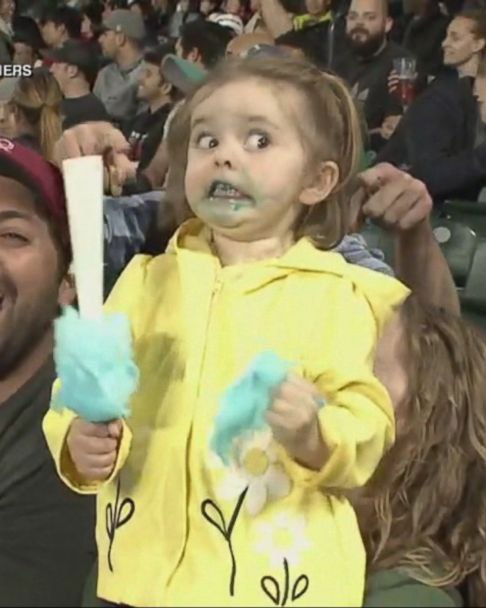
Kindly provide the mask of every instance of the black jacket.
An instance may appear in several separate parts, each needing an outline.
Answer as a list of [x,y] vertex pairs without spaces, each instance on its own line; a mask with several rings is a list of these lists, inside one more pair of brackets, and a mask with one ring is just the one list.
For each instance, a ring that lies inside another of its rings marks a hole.
[[486,183],[486,142],[476,146],[476,137],[479,120],[478,104],[473,92],[472,79],[459,77],[456,72],[450,71],[439,76],[412,105],[389,142],[378,156],[378,162],[389,162],[397,166],[404,166],[415,176],[426,184],[435,201],[439,203],[448,198],[464,198],[470,200],[476,200],[481,189]]

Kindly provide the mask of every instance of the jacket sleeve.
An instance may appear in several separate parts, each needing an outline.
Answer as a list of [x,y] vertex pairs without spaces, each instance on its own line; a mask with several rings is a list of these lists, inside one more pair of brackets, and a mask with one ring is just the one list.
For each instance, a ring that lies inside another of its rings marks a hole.
[[326,305],[334,308],[326,318],[321,329],[322,340],[315,339],[308,343],[321,343],[314,351],[307,354],[311,373],[309,379],[315,383],[326,402],[319,414],[322,435],[329,451],[329,456],[321,471],[313,471],[300,465],[285,455],[284,463],[293,481],[303,486],[342,490],[363,486],[373,474],[383,455],[393,444],[395,433],[395,426],[392,402],[386,389],[373,374],[374,355],[378,338],[385,324],[408,294],[408,290],[394,279],[369,271],[374,287],[364,292],[359,288],[348,283],[332,295],[335,303]]
[[[109,479],[99,483],[88,483],[79,476],[71,459],[67,445],[67,439],[72,423],[77,415],[67,407],[58,412],[51,407],[43,419],[43,429],[47,444],[55,463],[58,474],[66,485],[76,492],[82,494],[96,494],[102,486],[112,481],[122,469],[129,454],[132,436],[128,425],[124,420],[122,436],[114,469]],[[143,292],[146,271],[146,267],[150,259],[148,256],[136,256],[129,265],[117,283],[105,306],[105,312],[122,312],[128,315],[131,321],[135,344],[136,342],[136,316],[139,295]],[[58,381],[56,381],[53,391],[53,396],[58,388]]]
[[459,120],[459,110],[447,95],[430,95],[426,94],[410,112],[407,128],[404,134],[408,160],[411,173],[426,184],[432,197],[440,197],[475,185],[486,178],[486,149],[479,148],[462,151],[458,153],[451,152],[454,145],[453,141],[454,133],[463,131],[464,125]]

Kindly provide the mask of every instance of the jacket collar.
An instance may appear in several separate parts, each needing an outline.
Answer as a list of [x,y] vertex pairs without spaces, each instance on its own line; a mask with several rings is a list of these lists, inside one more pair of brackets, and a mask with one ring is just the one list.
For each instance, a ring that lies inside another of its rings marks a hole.
[[[345,272],[347,264],[339,253],[325,252],[316,248],[308,238],[300,238],[282,257],[255,262],[244,266],[253,272],[241,273],[243,277],[247,275],[248,279],[242,277],[247,289],[253,289],[261,284],[280,277],[288,275],[295,271],[304,271],[326,273],[342,276]],[[196,261],[198,266],[205,262],[217,272],[222,270],[219,260],[212,250],[210,242],[210,230],[197,219],[191,219],[184,223],[178,230],[170,242],[167,249],[167,254],[175,254],[178,258],[185,259],[191,258],[192,263]],[[242,265],[231,267],[237,272]]]

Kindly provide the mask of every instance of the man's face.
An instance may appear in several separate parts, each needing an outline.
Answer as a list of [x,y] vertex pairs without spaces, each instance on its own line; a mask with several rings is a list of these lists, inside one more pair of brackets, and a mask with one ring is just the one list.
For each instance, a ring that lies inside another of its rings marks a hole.
[[139,78],[138,95],[139,99],[150,101],[159,97],[161,93],[162,84],[162,79],[159,66],[151,63],[145,62],[145,63]]
[[117,36],[115,32],[110,30],[106,30],[99,38],[99,42],[101,46],[102,52],[104,57],[108,59],[114,59],[116,55],[118,46],[117,41]]
[[7,23],[11,23],[15,10],[16,4],[14,0],[0,0],[0,17],[6,21]]
[[390,31],[392,24],[391,20],[384,14],[382,5],[379,0],[353,0],[350,7],[347,18],[346,27],[347,39],[353,50],[356,54],[364,57],[368,57],[373,55],[381,48],[385,41],[387,33]]
[[69,79],[68,65],[65,63],[55,62],[50,66],[50,72],[53,74],[60,87],[63,91]]
[[45,43],[49,48],[57,48],[61,46],[66,38],[64,25],[56,25],[53,21],[48,21],[41,25],[41,33]]
[[13,63],[19,65],[33,65],[35,61],[34,53],[32,47],[24,43],[20,42],[14,42],[14,48]]
[[6,377],[50,331],[59,306],[70,303],[70,291],[66,282],[60,279],[59,256],[46,221],[37,213],[32,194],[26,188],[10,178],[0,177],[0,280],[0,378]]
[[474,32],[474,24],[472,20],[461,17],[456,17],[449,26],[446,38],[443,43],[444,57],[444,64],[448,66],[459,67],[467,63],[484,48],[484,41],[480,40]]

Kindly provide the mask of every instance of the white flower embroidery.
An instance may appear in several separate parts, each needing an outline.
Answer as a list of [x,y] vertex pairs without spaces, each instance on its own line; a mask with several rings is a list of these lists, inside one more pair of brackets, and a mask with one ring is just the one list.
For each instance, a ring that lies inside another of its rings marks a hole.
[[278,462],[277,455],[272,445],[272,436],[270,432],[259,432],[254,434],[240,445],[238,451],[237,462],[231,465],[217,492],[222,500],[234,500],[248,487],[245,503],[246,510],[250,515],[255,516],[261,512],[268,501],[282,499],[291,492],[291,482],[282,465]]
[[311,543],[306,534],[306,524],[304,516],[296,516],[284,512],[277,515],[272,521],[259,524],[256,532],[258,540],[255,545],[258,552],[266,554],[269,558],[271,565],[276,568],[281,567],[285,558],[290,566],[298,564],[300,561],[302,553],[311,547]]

